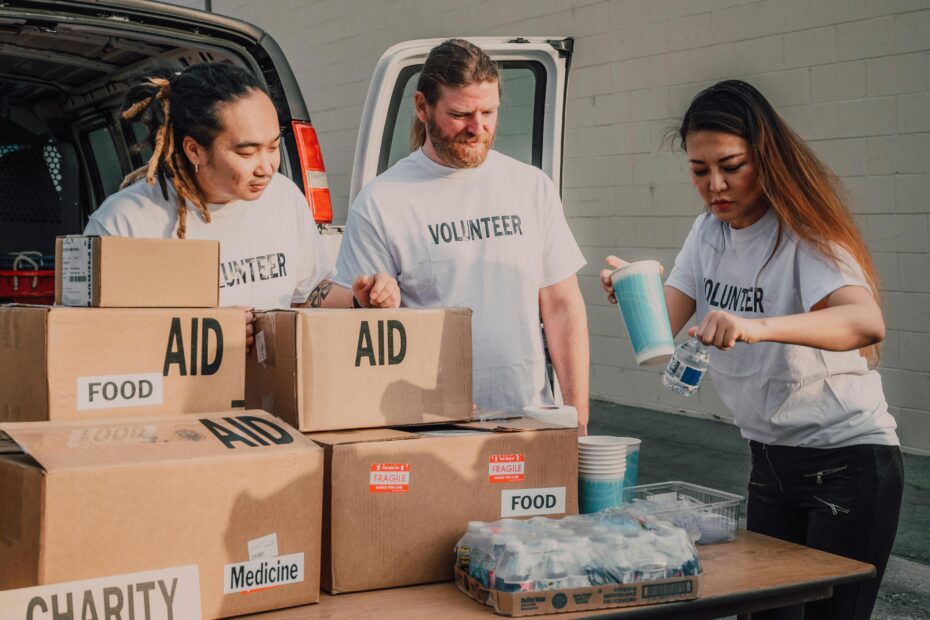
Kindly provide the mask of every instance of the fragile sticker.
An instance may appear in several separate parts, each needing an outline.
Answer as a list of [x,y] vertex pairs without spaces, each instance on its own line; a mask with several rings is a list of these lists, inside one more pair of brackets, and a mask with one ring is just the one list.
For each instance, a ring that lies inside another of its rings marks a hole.
[[489,456],[488,475],[488,483],[515,482],[523,481],[525,477],[525,454],[497,454]]
[[224,594],[244,593],[257,591],[304,581],[304,552],[299,553],[226,565],[224,567]]
[[411,469],[409,464],[387,463],[373,463],[370,468],[369,491],[375,493],[389,493],[408,492],[409,490]]

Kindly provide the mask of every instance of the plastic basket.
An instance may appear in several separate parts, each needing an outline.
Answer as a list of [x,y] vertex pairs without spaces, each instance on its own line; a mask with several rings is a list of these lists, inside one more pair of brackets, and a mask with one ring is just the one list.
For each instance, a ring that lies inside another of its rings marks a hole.
[[0,303],[9,302],[36,304],[50,304],[54,302],[55,282],[55,270],[0,270]]
[[651,499],[659,501],[664,499],[677,500],[688,498],[694,501],[693,505],[684,508],[650,509],[641,504],[645,512],[655,517],[696,532],[700,531],[700,537],[695,541],[700,544],[710,544],[735,540],[743,497],[734,494],[680,481],[667,482],[635,486],[624,490],[624,503],[628,504],[638,500]]

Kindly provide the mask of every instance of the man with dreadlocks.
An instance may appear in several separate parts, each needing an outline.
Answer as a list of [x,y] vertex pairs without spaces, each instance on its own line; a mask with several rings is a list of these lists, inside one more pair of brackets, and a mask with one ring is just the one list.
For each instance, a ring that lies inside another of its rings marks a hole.
[[91,217],[84,234],[166,238],[214,239],[220,241],[220,305],[239,305],[263,309],[292,305],[318,307],[398,307],[400,299],[396,280],[383,273],[361,275],[345,287],[333,286],[334,270],[302,193],[290,179],[278,173],[281,135],[277,113],[265,87],[254,75],[231,64],[198,64],[180,72],[161,68],[139,81],[128,90],[122,118],[146,124],[150,133],[147,142],[153,153],[146,165],[127,176],[120,191],[109,197]]
[[350,212],[337,264],[337,283],[348,285],[352,276],[380,269],[399,278],[404,306],[463,306],[473,308],[473,341],[474,400],[480,407],[511,410],[526,406],[552,404],[539,326],[540,316],[565,402],[578,408],[579,432],[585,432],[588,414],[588,341],[586,312],[575,274],[585,261],[567,225],[557,188],[542,171],[492,150],[501,95],[499,70],[483,50],[464,40],[448,40],[430,51],[420,75],[414,99],[418,149],[370,182],[359,195]]

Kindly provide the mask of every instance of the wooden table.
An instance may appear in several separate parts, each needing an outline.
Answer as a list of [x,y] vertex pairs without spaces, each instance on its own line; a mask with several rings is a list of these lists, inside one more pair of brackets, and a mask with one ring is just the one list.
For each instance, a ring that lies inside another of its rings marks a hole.
[[[691,601],[585,612],[553,614],[558,620],[578,618],[638,618],[689,619],[714,618],[832,597],[833,586],[874,577],[875,568],[871,565],[750,532],[741,531],[734,542],[698,547],[704,573],[700,598]],[[330,619],[379,620],[393,618],[412,620],[494,619],[502,617],[459,592],[452,582],[331,596],[322,593],[321,603],[250,616],[262,620],[323,620]]]

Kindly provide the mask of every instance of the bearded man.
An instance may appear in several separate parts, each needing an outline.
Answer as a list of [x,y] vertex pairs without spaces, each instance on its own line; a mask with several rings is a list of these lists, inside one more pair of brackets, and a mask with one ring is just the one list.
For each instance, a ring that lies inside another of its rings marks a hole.
[[575,273],[586,263],[567,225],[557,188],[542,171],[492,150],[501,95],[500,71],[484,51],[467,41],[452,39],[431,50],[420,75],[414,100],[418,149],[366,185],[355,200],[349,214],[337,264],[336,283],[350,286],[356,275],[383,271],[398,278],[402,307],[468,307],[472,309],[474,401],[483,408],[511,410],[554,403],[545,366],[540,319],[565,403],[578,408],[580,433],[587,432],[589,349],[585,306]]

